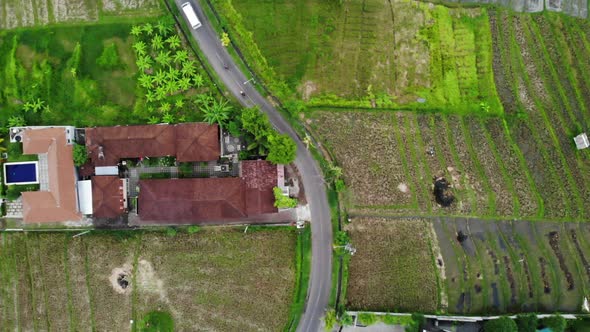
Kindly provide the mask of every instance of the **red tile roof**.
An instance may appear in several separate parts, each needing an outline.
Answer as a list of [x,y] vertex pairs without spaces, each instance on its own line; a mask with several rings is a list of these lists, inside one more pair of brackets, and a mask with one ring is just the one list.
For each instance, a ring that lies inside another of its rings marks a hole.
[[246,210],[241,178],[195,178],[193,179],[163,179],[143,180],[139,181],[140,190],[138,206],[138,212],[142,221],[171,221],[169,222],[220,220],[246,217]]
[[124,206],[124,199],[123,180],[116,176],[95,176],[91,178],[92,187],[93,209],[93,216],[101,218],[114,218],[125,213]]
[[217,125],[210,125],[206,123],[192,123],[188,124],[179,124],[175,126],[176,130],[176,157],[178,162],[203,161],[209,161],[218,159],[220,155],[220,142],[218,136],[219,129]]
[[273,213],[279,211],[274,206],[274,198],[273,189],[277,184],[277,166],[263,160],[252,161],[249,160],[241,162],[241,176],[246,192],[246,203],[248,215],[253,215],[267,213]]
[[[207,161],[219,159],[220,153],[220,147],[218,135],[219,130],[217,125],[210,125],[203,123],[188,123],[175,125],[147,125],[86,128],[86,144],[92,163],[96,166],[112,166],[117,164],[120,159],[146,157],[176,156],[179,161]],[[101,147],[104,157],[100,157]]]
[[274,197],[272,190],[277,184],[277,167],[266,161],[242,161],[242,178],[212,178],[139,180],[140,187],[138,209],[141,222],[191,222],[214,221],[237,219],[270,213],[274,213],[278,211],[273,205]]
[[78,212],[75,171],[73,161],[72,145],[68,145],[64,128],[27,129],[23,135],[23,154],[47,154],[49,191],[22,192],[23,212],[23,222],[28,223],[34,223],[80,221],[83,216]]

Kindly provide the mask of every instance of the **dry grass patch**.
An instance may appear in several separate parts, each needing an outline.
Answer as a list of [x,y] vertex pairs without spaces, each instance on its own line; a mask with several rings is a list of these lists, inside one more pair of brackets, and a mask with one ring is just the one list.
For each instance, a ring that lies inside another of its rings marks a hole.
[[403,219],[389,220],[374,218],[356,218],[346,227],[350,234],[353,245],[357,250],[356,254],[351,258],[347,296],[347,307],[351,309],[382,311],[410,311],[433,312],[437,309],[438,297],[436,269],[434,265],[430,247],[431,239],[430,223],[420,219]]

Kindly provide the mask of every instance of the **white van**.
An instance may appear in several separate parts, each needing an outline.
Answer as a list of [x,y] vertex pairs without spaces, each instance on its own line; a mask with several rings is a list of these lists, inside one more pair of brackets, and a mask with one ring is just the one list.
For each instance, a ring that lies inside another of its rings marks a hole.
[[193,29],[197,29],[198,28],[202,25],[197,16],[193,8],[189,2],[187,2],[182,4],[182,9],[188,20]]

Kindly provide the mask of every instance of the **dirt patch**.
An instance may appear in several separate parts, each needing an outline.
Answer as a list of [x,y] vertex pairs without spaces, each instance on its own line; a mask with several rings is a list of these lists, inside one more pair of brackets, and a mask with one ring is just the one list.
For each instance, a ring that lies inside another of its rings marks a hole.
[[506,271],[506,273],[509,284],[511,294],[510,301],[511,304],[514,305],[516,304],[516,300],[517,292],[516,288],[514,275],[510,264],[510,260],[508,256],[503,256],[504,263]]
[[573,277],[567,266],[559,245],[559,232],[553,231],[548,234],[549,240],[550,245],[554,253],[558,259],[560,268],[565,275],[568,286],[568,290],[574,290],[574,282]]
[[133,269],[131,263],[126,263],[121,267],[117,267],[113,269],[109,278],[111,286],[118,294],[122,294],[129,295],[131,292],[132,287],[130,287],[130,282],[132,278],[132,271]]
[[539,261],[541,268],[541,275],[543,283],[544,291],[545,294],[549,294],[551,291],[551,289],[547,274],[547,262],[543,257],[539,257]]
[[400,192],[405,193],[409,193],[409,189],[408,185],[404,183],[400,183],[397,187]]
[[317,91],[317,84],[312,81],[308,81],[304,82],[301,88],[302,98],[305,101],[309,101],[313,92]]

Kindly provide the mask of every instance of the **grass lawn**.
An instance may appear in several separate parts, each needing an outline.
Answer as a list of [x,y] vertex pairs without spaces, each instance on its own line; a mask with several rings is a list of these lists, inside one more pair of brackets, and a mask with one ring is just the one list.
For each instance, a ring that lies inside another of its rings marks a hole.
[[347,295],[347,308],[354,310],[374,311],[433,312],[437,309],[438,297],[436,270],[429,245],[432,233],[430,223],[417,219],[386,220],[377,218],[354,218],[352,222],[346,226],[351,238],[353,245],[357,250],[355,255],[351,257]]
[[[174,238],[158,232],[130,233],[94,233],[71,239],[72,233],[58,233],[1,234],[0,267],[0,320],[6,330],[78,330],[89,329],[117,331],[132,329],[131,319],[140,324],[153,318],[155,312],[170,313],[176,330],[209,330],[238,331],[281,330],[288,324],[290,307],[295,285],[295,260],[296,232],[291,229],[267,230],[260,229],[244,234],[241,228],[216,228],[190,235],[179,232]],[[123,273],[129,284],[123,289],[117,280]]]

